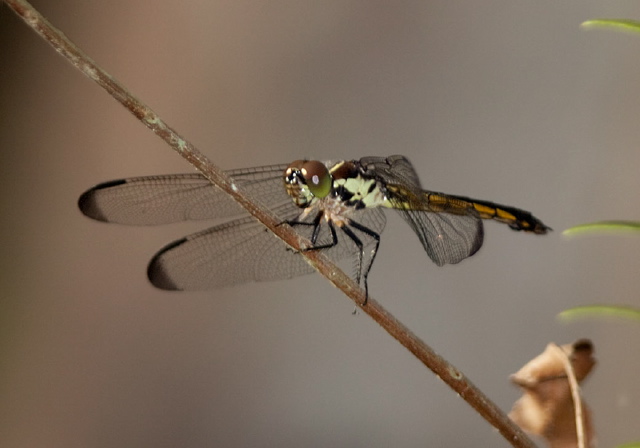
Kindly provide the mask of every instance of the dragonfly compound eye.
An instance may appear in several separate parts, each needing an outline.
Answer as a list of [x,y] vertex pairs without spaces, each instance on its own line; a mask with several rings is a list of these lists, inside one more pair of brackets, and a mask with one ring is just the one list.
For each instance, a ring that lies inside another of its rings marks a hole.
[[303,164],[301,168],[301,172],[306,182],[309,191],[317,198],[323,198],[327,196],[331,190],[332,184],[332,178],[326,166],[322,162],[316,161],[308,161]]

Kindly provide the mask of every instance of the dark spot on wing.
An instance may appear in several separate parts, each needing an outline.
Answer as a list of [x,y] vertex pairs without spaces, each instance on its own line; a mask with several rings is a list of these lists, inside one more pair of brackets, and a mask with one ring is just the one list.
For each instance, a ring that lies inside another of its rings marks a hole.
[[147,271],[147,275],[151,283],[157,288],[165,290],[181,290],[173,281],[165,270],[162,260],[163,255],[167,252],[181,245],[187,241],[187,238],[182,238],[169,244],[160,250],[152,259],[149,264]]
[[127,183],[127,180],[115,180],[109,181],[97,185],[87,191],[81,195],[78,201],[78,206],[83,214],[93,219],[106,222],[108,219],[102,212],[102,211],[98,206],[96,202],[96,195],[99,190],[115,187]]

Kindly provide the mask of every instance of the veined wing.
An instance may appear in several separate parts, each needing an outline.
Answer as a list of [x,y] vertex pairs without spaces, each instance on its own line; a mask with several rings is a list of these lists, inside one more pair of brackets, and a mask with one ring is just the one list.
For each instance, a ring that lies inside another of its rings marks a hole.
[[365,171],[365,175],[370,176],[382,181],[386,185],[399,185],[412,190],[417,194],[422,190],[419,178],[410,161],[405,157],[401,155],[394,155],[387,157],[365,157],[360,159],[359,163]]
[[394,186],[390,186],[388,191],[389,201],[393,208],[397,210],[414,231],[423,245],[429,257],[439,266],[446,264],[455,264],[475,254],[483,244],[484,231],[482,221],[478,213],[470,204],[455,200],[446,205],[439,203],[437,207],[431,205],[424,198],[428,196],[427,191],[417,197],[414,191]]
[[[154,256],[148,267],[148,277],[157,288],[172,290],[205,290],[248,282],[287,279],[315,271],[300,254],[287,249],[285,245],[263,226],[252,218],[248,217],[227,222],[188,236],[168,245]],[[337,229],[338,244],[322,251],[334,261],[346,261],[356,268],[359,251],[355,244]],[[354,219],[378,233],[383,230],[385,223],[384,213],[381,209],[365,210],[354,213]],[[318,238],[317,245],[322,245],[331,241],[331,235],[327,224],[323,221]],[[299,208],[294,214],[277,208],[273,211],[284,219],[295,219],[300,212]],[[312,226],[296,226],[296,230],[308,239],[313,231]],[[370,248],[376,242],[369,236],[362,233],[358,235],[366,248]],[[314,217],[307,217],[308,222]],[[368,258],[364,263],[371,263]]]
[[[96,186],[84,193],[80,198],[78,204],[83,214],[100,221],[134,225],[155,225],[181,221],[226,218],[243,214],[246,211],[199,173],[138,177],[103,183]],[[297,209],[284,189],[282,182],[282,176],[287,164],[226,171],[237,185],[244,189],[269,208],[285,208],[289,212]]]
[[156,287],[169,290],[205,290],[253,281],[285,279],[313,272],[313,268],[300,255],[286,249],[286,246],[262,225],[250,216],[221,224],[201,232],[190,235],[163,248],[151,261],[148,268],[148,277]]
[[417,235],[428,255],[438,266],[457,263],[477,252],[483,243],[483,225],[479,215],[467,202],[454,201],[446,206],[442,204],[432,207],[427,199],[427,193],[422,190],[418,176],[409,160],[401,155],[386,157],[367,157],[359,160],[365,171],[365,175],[375,178],[385,191],[390,207],[396,209]]

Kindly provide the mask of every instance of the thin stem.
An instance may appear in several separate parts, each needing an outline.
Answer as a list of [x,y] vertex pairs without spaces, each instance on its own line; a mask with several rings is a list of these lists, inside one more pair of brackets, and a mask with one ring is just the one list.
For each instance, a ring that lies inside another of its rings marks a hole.
[[[35,10],[28,2],[20,0],[5,0],[6,4],[11,8],[32,28],[78,69],[103,88],[150,129],[167,143],[216,186],[229,194],[252,215],[293,249],[299,252],[308,242],[287,225],[280,225],[281,221],[269,210],[256,203],[246,194],[219,168],[213,164],[188,141],[169,126],[152,110],[132,95],[117,81],[102,69]],[[303,251],[299,253],[319,272],[354,301],[361,310],[372,318],[472,406],[515,447],[530,448],[535,446],[520,429],[492,402],[460,372],[421,340],[371,297],[366,306],[360,306],[365,300],[364,291],[320,251]]]
[[558,355],[562,361],[565,372],[566,372],[571,392],[574,409],[577,440],[577,448],[585,448],[585,435],[583,415],[582,400],[580,394],[580,388],[568,353],[556,344],[553,344],[554,349],[557,351]]

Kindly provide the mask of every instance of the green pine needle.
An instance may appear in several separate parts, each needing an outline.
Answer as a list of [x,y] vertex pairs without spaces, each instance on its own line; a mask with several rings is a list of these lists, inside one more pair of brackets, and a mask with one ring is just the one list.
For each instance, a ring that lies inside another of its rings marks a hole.
[[608,317],[621,318],[640,321],[640,309],[628,306],[598,305],[588,305],[584,306],[580,306],[568,309],[561,312],[557,315],[558,319],[566,322],[576,320],[582,318],[593,318]]
[[640,234],[640,222],[632,221],[602,221],[598,222],[582,224],[566,229],[561,233],[565,236],[572,236],[584,234],[601,234],[606,233],[611,234],[634,233]]
[[592,19],[594,20],[589,20],[582,23],[581,26],[584,29],[611,28],[615,30],[629,32],[640,33],[640,22],[632,20],[622,19]]

